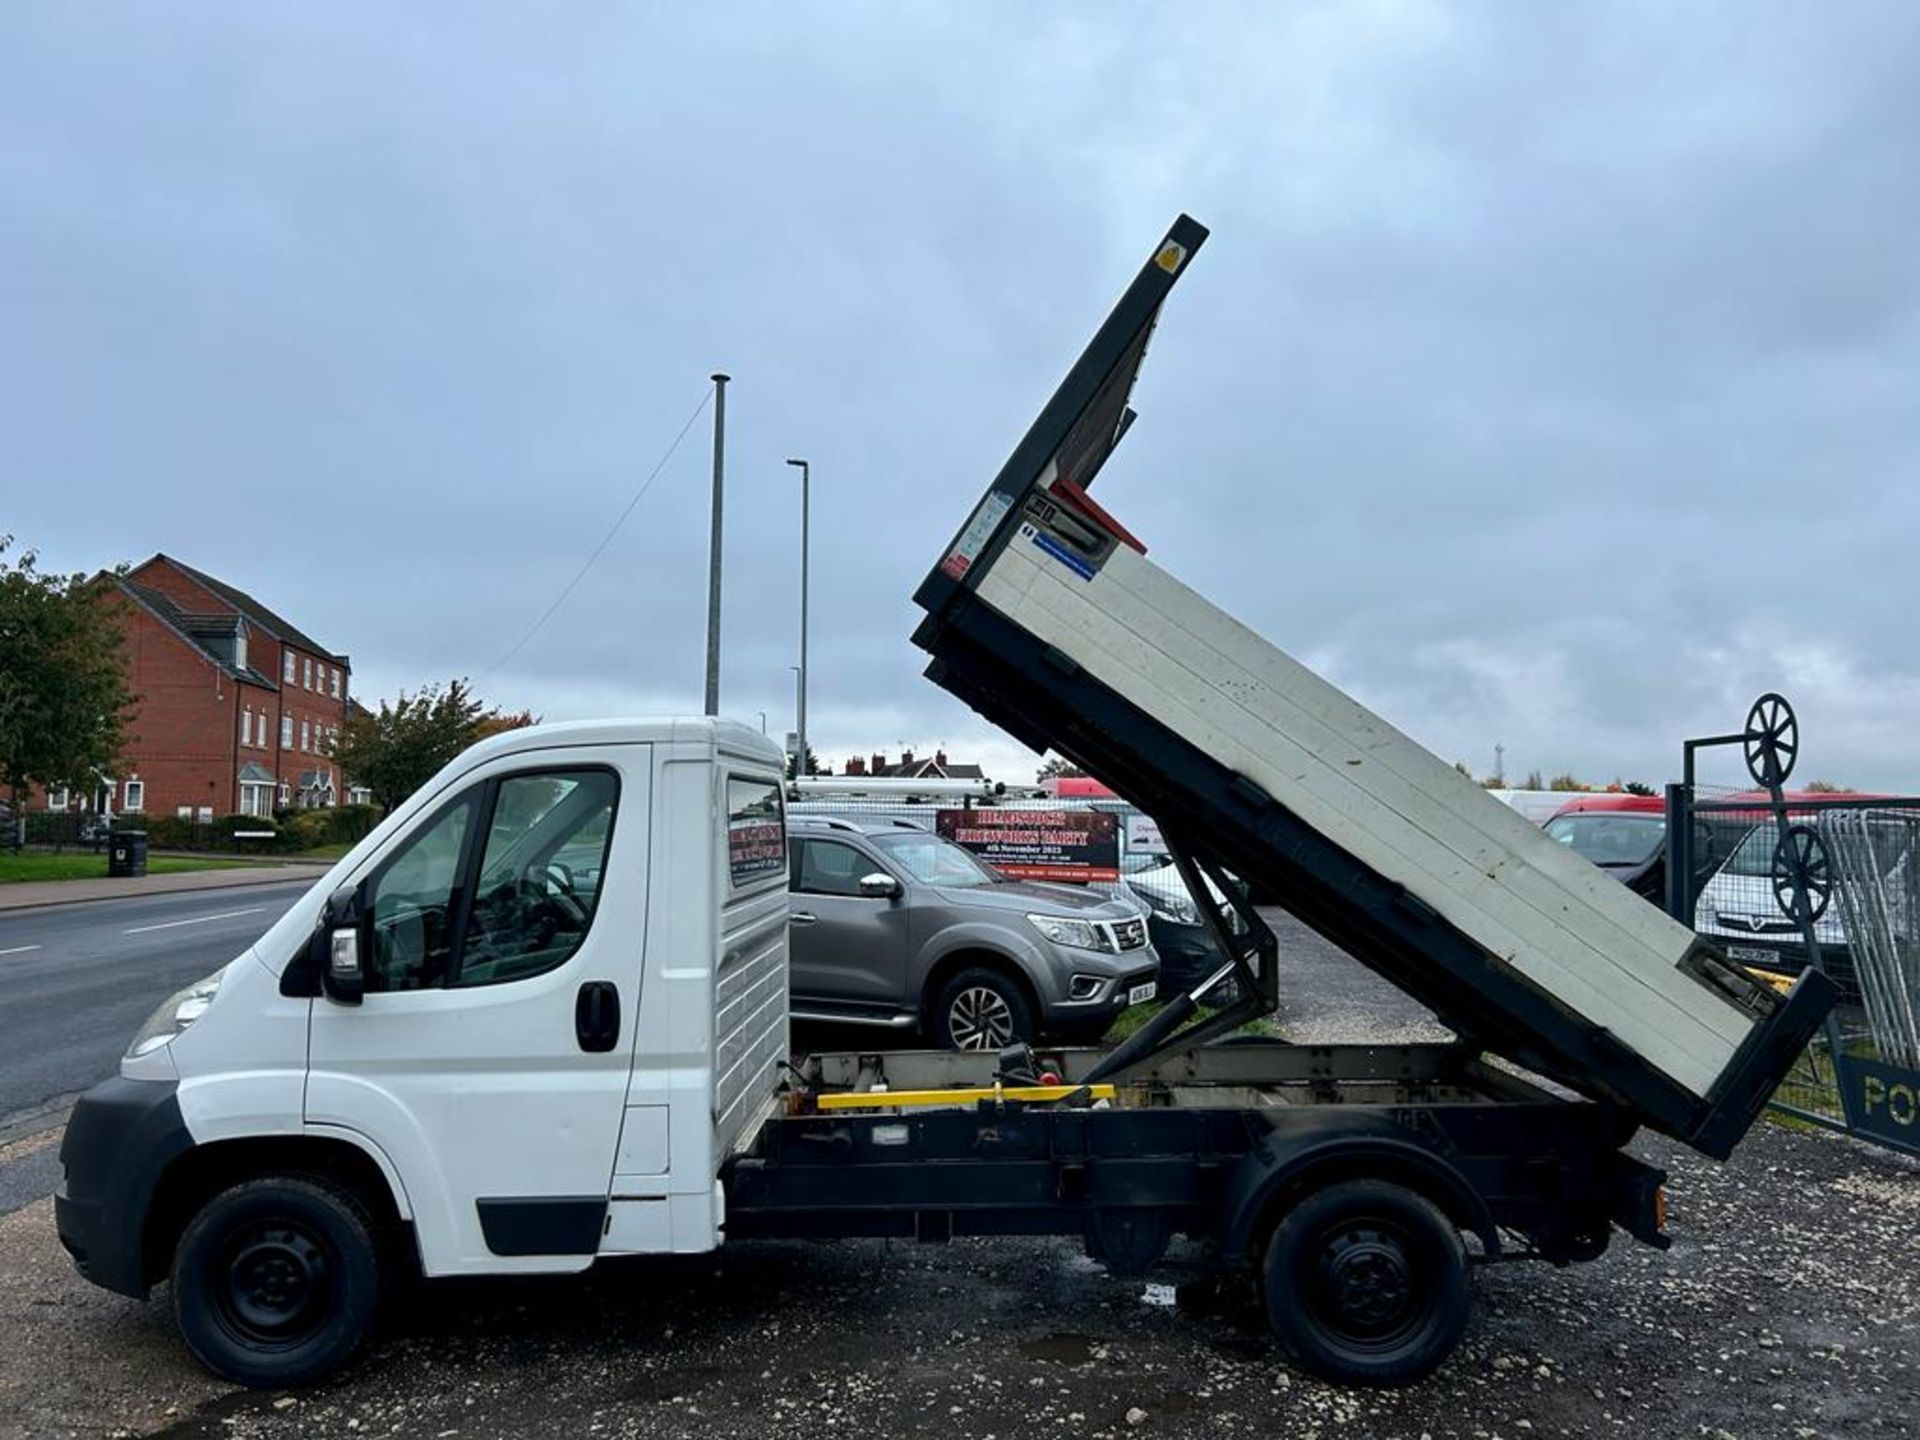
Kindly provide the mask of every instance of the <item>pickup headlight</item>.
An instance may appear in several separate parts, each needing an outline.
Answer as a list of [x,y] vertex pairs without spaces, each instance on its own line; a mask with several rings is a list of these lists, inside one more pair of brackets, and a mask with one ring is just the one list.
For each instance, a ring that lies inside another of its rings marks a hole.
[[1042,936],[1054,943],[1067,947],[1111,953],[1113,948],[1105,930],[1091,922],[1030,913],[1026,918]]
[[1129,886],[1130,893],[1152,913],[1175,924],[1192,926],[1200,924],[1200,916],[1190,897],[1184,893],[1164,893],[1150,888]]
[[222,972],[217,972],[171,995],[156,1009],[137,1033],[128,1048],[126,1058],[132,1059],[148,1054],[168,1044],[205,1013],[219,987]]

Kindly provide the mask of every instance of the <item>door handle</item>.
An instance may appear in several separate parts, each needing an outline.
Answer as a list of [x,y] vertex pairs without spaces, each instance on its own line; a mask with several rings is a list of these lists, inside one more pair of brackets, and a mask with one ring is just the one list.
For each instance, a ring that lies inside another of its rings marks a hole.
[[796,924],[810,924],[816,922],[817,917],[812,912],[795,912],[790,915],[790,922]]
[[604,1053],[614,1049],[620,1035],[620,1005],[618,987],[608,981],[589,981],[581,985],[577,993],[575,1015],[577,1041],[582,1050],[591,1053]]

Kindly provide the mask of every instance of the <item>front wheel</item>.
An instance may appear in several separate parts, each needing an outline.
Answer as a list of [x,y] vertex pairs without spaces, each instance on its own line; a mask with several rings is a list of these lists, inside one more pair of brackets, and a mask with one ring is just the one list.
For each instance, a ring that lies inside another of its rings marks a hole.
[[1464,1331],[1468,1309],[1467,1260],[1458,1231],[1430,1201],[1402,1187],[1379,1181],[1359,1180],[1332,1185],[1301,1200],[1279,1223],[1266,1251],[1263,1279],[1268,1320],[1284,1348],[1307,1370],[1336,1383],[1382,1386],[1407,1385],[1426,1377],[1452,1353]]
[[315,1178],[287,1176],[250,1180],[215,1195],[188,1224],[175,1254],[172,1270],[172,1301],[179,1330],[196,1359],[217,1375],[245,1386],[271,1388],[301,1385],[332,1371],[354,1353],[370,1330],[381,1294],[380,1254],[372,1218],[353,1194]]
[[945,982],[935,1000],[932,1026],[939,1044],[949,1049],[996,1052],[1016,1042],[1030,1042],[1036,1037],[1032,1009],[1020,986],[1002,972],[976,966],[961,971]]

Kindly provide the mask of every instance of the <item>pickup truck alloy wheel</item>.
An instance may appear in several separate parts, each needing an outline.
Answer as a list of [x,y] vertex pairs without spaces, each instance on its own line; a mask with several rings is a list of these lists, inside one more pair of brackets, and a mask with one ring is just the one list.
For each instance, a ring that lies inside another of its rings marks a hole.
[[180,1330],[196,1357],[213,1372],[248,1386],[282,1386],[304,1383],[339,1365],[360,1345],[373,1321],[380,1287],[378,1250],[370,1217],[355,1196],[319,1178],[288,1176],[251,1180],[214,1195],[190,1221],[175,1252],[172,1274],[173,1303]]
[[969,1051],[996,1051],[1012,1043],[1035,1038],[1030,1007],[1016,984],[1001,974],[981,967],[960,971],[942,987],[936,1006],[935,1025],[938,1040],[948,1048]]
[[1304,1198],[1278,1225],[1267,1252],[1264,1275],[1269,1320],[1284,1347],[1307,1369],[1340,1383],[1403,1385],[1425,1377],[1453,1351],[1464,1328],[1468,1303],[1465,1253],[1456,1228],[1429,1201],[1399,1186],[1364,1179],[1334,1185]]

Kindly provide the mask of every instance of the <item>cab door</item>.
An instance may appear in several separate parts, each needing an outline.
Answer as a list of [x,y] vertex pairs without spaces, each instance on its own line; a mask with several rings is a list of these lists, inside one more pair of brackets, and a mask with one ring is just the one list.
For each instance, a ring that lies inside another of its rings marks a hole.
[[392,1163],[413,1213],[427,1272],[582,1269],[599,1243],[627,1092],[644,950],[652,747],[626,745],[505,757],[459,780],[357,878],[364,1001],[353,1005],[322,997],[313,1001],[305,1115],[310,1131],[355,1131]]
[[830,1008],[876,1011],[891,1014],[916,1008],[917,998],[905,994],[910,910],[904,899],[862,895],[859,881],[875,873],[898,879],[890,868],[847,841],[811,835],[790,837],[791,874],[789,950],[792,994],[802,1007],[808,1000],[826,1002]]

